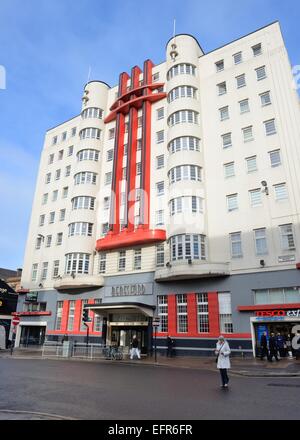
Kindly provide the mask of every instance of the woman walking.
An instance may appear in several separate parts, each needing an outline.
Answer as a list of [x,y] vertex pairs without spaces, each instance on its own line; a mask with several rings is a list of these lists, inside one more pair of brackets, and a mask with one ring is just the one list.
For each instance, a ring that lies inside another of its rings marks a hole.
[[217,364],[217,368],[219,369],[221,377],[222,384],[221,387],[224,388],[228,388],[229,379],[227,370],[231,368],[230,359],[230,352],[231,354],[230,348],[228,343],[223,336],[219,336],[217,344],[215,353],[217,357],[216,360]]

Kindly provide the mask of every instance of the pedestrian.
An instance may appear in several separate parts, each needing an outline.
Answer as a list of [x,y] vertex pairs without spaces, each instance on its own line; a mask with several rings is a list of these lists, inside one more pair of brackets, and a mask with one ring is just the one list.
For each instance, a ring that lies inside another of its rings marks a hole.
[[135,356],[139,359],[141,359],[139,348],[138,340],[136,336],[134,336],[132,342],[132,346],[130,359],[132,360],[134,357]]
[[276,339],[274,333],[271,333],[271,335],[269,341],[269,362],[272,362],[273,360],[273,358],[274,356],[277,362],[279,361],[277,352],[278,350]]
[[61,340],[62,344],[66,341],[68,341],[68,335],[66,334],[64,334],[62,338],[62,342]]
[[261,337],[260,344],[261,350],[260,354],[260,358],[262,361],[265,357],[269,358],[268,347],[267,334],[268,333],[264,332]]
[[296,341],[293,346],[293,347],[295,351],[296,360],[300,360],[300,332],[298,329],[297,332],[295,336],[295,341]]
[[229,379],[227,370],[231,368],[230,359],[230,357],[231,351],[228,343],[223,336],[219,336],[217,344],[215,353],[217,357],[216,360],[218,370],[219,369],[221,377],[222,384],[221,387],[224,388],[228,388]]
[[284,336],[279,332],[278,334],[277,332],[276,340],[277,348],[279,352],[280,356],[280,358],[285,358],[286,356],[286,345]]
[[167,341],[167,357],[172,357],[173,355],[173,351],[174,341],[168,334]]
[[292,341],[292,338],[290,334],[288,334],[286,338],[286,342],[287,350],[289,358],[289,359],[293,359]]

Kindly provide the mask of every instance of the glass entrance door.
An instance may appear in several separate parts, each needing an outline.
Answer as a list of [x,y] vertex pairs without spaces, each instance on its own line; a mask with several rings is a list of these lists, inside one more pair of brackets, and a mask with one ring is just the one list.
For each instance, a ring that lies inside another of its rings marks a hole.
[[119,346],[124,348],[130,350],[132,341],[134,336],[136,336],[138,340],[139,344],[139,348],[142,354],[148,354],[148,336],[147,327],[115,327],[117,326],[111,328],[111,345]]

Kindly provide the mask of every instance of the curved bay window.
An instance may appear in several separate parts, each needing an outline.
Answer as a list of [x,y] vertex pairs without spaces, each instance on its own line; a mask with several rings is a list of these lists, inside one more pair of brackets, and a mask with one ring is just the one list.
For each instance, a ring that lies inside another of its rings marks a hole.
[[72,253],[66,255],[66,266],[65,273],[68,274],[88,274],[89,272],[90,254],[78,253]]
[[79,172],[81,173],[77,173],[74,177],[74,183],[75,185],[86,184],[94,184],[95,186],[97,179],[97,174],[92,172]]
[[99,151],[92,149],[86,149],[79,151],[77,154],[77,158],[79,162],[82,161],[88,160],[97,162],[99,159]]
[[74,236],[92,236],[93,230],[93,225],[92,223],[82,222],[77,222],[75,223],[71,223],[69,226],[69,237]]
[[199,197],[193,196],[182,196],[184,197],[179,197],[174,199],[170,201],[170,215],[173,216],[176,214],[189,213],[203,213],[203,199]]
[[195,111],[191,110],[179,110],[171,115],[168,120],[168,125],[171,127],[177,124],[183,123],[187,123],[198,124],[199,122],[199,113]]
[[168,71],[167,75],[167,79],[169,80],[178,75],[184,74],[188,75],[192,75],[194,76],[196,72],[196,68],[194,65],[186,63],[182,63],[174,66]]
[[206,236],[202,235],[196,235],[179,235],[171,237],[170,241],[171,251],[171,255],[172,261],[191,260],[199,260],[206,261]]
[[177,99],[182,98],[192,98],[196,99],[197,97],[197,90],[195,87],[189,86],[178,86],[170,91],[168,95],[168,101],[169,103]]
[[103,115],[103,110],[99,108],[91,107],[84,110],[83,111],[81,115],[83,120],[84,119],[91,118],[102,119]]
[[184,180],[197,181],[201,182],[202,180],[202,168],[198,166],[192,165],[183,165],[172,168],[169,173],[169,178],[170,184],[172,184],[176,182]]
[[72,210],[73,210],[85,209],[94,210],[95,204],[95,198],[86,196],[79,196],[72,199]]
[[182,136],[184,137],[180,137],[173,140],[169,143],[169,150],[171,154],[182,151],[200,151],[200,139],[195,137],[187,136]]
[[101,130],[97,128],[92,128],[91,126],[90,128],[86,128],[80,131],[79,135],[80,139],[80,140],[89,139],[100,139]]

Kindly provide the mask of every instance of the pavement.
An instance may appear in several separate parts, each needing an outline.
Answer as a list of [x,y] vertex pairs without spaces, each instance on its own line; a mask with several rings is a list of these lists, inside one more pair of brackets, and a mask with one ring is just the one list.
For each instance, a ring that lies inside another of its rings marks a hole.
[[[265,360],[255,359],[251,357],[231,357],[231,374],[252,377],[300,377],[300,360],[286,358],[282,359],[278,362],[274,361],[272,363]],[[128,358],[121,361],[113,361],[102,359],[98,359],[92,360],[88,359],[69,358],[67,360],[72,361],[115,363],[130,365],[131,364],[138,365],[188,369],[212,371],[216,371],[215,357],[195,357],[177,356],[172,358],[168,358],[158,354],[156,362],[154,357],[145,357],[140,360],[134,360],[132,361]],[[39,359],[66,360],[66,358],[42,357],[42,353],[41,349],[36,349],[29,348],[25,349],[15,349],[12,357],[9,350],[0,350],[0,358],[27,359]]]

